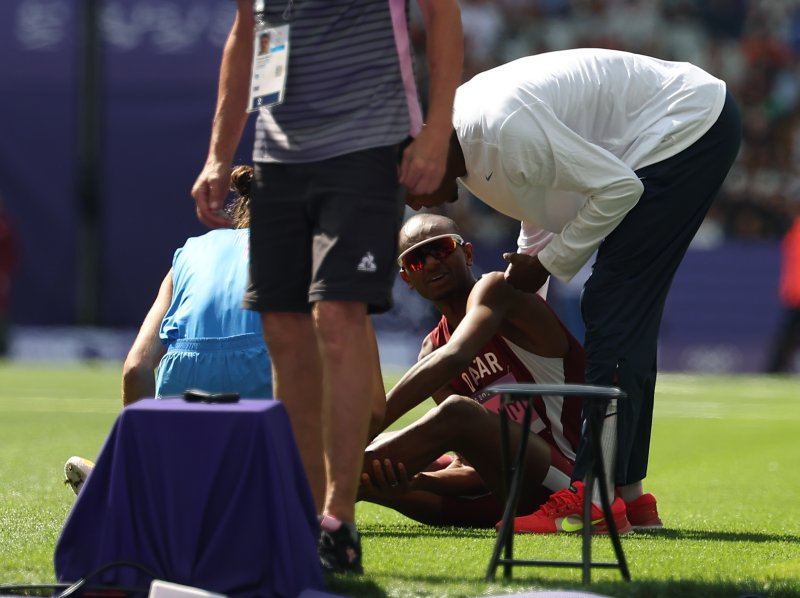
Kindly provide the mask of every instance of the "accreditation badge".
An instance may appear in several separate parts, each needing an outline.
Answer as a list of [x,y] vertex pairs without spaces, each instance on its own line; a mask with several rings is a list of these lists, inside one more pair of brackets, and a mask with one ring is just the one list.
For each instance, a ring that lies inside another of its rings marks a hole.
[[259,26],[255,28],[254,51],[252,63],[249,99],[247,112],[254,112],[263,107],[268,107],[280,104],[283,100],[287,73],[289,46],[289,33],[290,25],[286,24],[277,27]]

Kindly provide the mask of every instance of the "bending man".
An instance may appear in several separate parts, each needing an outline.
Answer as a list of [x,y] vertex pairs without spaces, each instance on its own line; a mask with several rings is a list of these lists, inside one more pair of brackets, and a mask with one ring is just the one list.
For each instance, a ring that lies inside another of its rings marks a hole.
[[[688,63],[668,62],[645,56],[603,49],[578,49],[530,56],[482,73],[458,89],[454,109],[454,131],[445,183],[432,195],[408,196],[411,207],[437,205],[456,196],[456,177],[483,202],[522,222],[518,254],[507,254],[506,280],[519,288],[536,291],[551,275],[568,282],[597,249],[597,258],[581,299],[585,326],[586,384],[618,385],[629,395],[603,429],[604,461],[614,465],[608,486],[618,485],[625,501],[643,496],[642,482],[647,471],[656,371],[656,350],[662,311],[673,276],[737,154],[742,133],[738,110],[723,81]],[[518,531],[547,533],[559,531],[559,519],[581,510],[581,485],[553,500],[557,508],[516,523]],[[581,480],[587,458],[580,452],[573,479]]]

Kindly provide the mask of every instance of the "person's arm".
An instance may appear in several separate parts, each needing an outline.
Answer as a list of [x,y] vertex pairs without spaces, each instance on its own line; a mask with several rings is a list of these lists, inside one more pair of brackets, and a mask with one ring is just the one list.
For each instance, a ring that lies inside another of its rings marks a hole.
[[372,461],[371,472],[362,472],[360,495],[362,499],[381,504],[413,491],[431,492],[443,496],[449,495],[454,496],[477,493],[486,491],[485,484],[473,467],[456,458],[448,467],[432,472],[421,472],[409,479],[403,462],[393,462],[386,458],[383,463],[377,460]]
[[363,500],[391,508],[403,514],[408,517],[430,525],[450,525],[459,523],[452,520],[452,516],[445,501],[445,495],[454,493],[445,492],[440,494],[434,492],[412,489],[404,470],[397,474],[397,485],[393,486],[384,478],[382,483],[373,481],[368,473],[363,473],[357,500]]
[[248,117],[247,106],[253,47],[254,23],[252,4],[250,0],[238,0],[236,17],[224,48],[218,86],[218,95],[208,154],[204,167],[193,185],[192,196],[195,200],[198,219],[212,228],[232,226],[229,220],[221,211],[228,193],[232,161]]
[[[385,395],[385,402],[383,416],[381,424],[374,429],[371,438],[374,439],[378,433],[382,432],[403,415],[418,405],[427,398],[427,396],[395,395],[391,391]],[[429,334],[423,341],[418,357],[418,361],[425,359],[434,350]]]
[[[504,253],[503,258],[510,263],[505,272],[505,279],[516,288],[525,287],[521,290],[528,291],[544,277],[547,282],[541,283],[536,293],[546,300],[549,286],[549,273],[543,268],[538,279],[535,273],[519,272],[525,270],[524,264],[532,262],[527,256],[536,256],[554,237],[555,233],[543,229],[532,223],[522,221],[521,228],[518,253],[526,257],[516,258],[514,253]],[[524,278],[520,281],[516,280],[519,276]],[[517,269],[519,263],[524,265]]]
[[172,300],[173,290],[172,270],[170,270],[162,282],[157,296],[144,320],[124,363],[122,382],[122,398],[124,407],[146,397],[152,397],[155,393],[155,382],[154,371],[166,351],[159,337],[160,326]]
[[587,193],[587,201],[580,209],[575,219],[567,223],[563,229],[537,256],[539,261],[548,272],[566,283],[580,270],[606,237],[613,232],[630,210],[635,207],[644,190],[644,186],[634,172],[621,163],[616,163],[612,156],[606,161],[620,171],[620,176],[615,179],[613,173]]
[[530,255],[509,252],[503,254],[503,258],[509,264],[504,274],[505,278],[510,285],[522,291],[531,292],[539,292],[544,285],[549,281],[550,272],[540,263],[538,255]]
[[392,407],[393,403],[404,406],[415,406],[447,383],[475,358],[480,349],[496,334],[512,303],[515,290],[498,277],[484,277],[475,286],[470,295],[465,316],[456,328],[447,344],[430,353],[412,366],[387,395],[387,410],[384,427],[390,425],[396,418],[399,410]]
[[461,81],[463,65],[463,34],[459,7],[456,0],[418,0],[426,25],[426,51],[429,80],[428,102],[425,126],[404,152],[400,169],[400,183],[416,194],[430,194],[437,189],[444,175],[452,126],[452,113],[455,90]]
[[526,291],[536,291],[544,281],[548,273],[565,282],[569,281],[582,267],[601,243],[619,224],[641,197],[644,187],[635,172],[612,153],[578,135],[557,118],[550,106],[533,102],[504,123],[500,139],[503,146],[503,165],[515,183],[553,191],[536,200],[552,203],[565,201],[565,197],[576,194],[587,199],[574,215],[536,256],[517,255],[505,257],[511,265],[507,271],[509,284]]
[[421,472],[414,477],[412,488],[416,490],[432,492],[442,495],[466,495],[486,492],[486,487],[482,479],[474,468],[457,457],[448,467],[433,472]]

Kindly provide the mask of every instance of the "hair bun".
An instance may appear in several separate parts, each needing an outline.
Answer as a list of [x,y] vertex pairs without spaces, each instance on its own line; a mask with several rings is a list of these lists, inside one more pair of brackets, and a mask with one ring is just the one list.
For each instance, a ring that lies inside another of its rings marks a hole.
[[230,186],[230,190],[236,193],[240,196],[249,196],[251,190],[251,186],[253,178],[253,170],[252,166],[242,165],[234,168],[231,173]]

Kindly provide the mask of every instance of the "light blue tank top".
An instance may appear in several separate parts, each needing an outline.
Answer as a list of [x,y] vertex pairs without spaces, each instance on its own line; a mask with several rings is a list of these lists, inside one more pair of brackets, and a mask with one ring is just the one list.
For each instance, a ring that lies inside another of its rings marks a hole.
[[173,300],[160,326],[160,340],[168,347],[179,339],[222,338],[255,333],[262,337],[259,313],[243,309],[241,303],[248,279],[249,249],[249,229],[219,229],[187,240],[184,246],[176,251],[173,260]]

